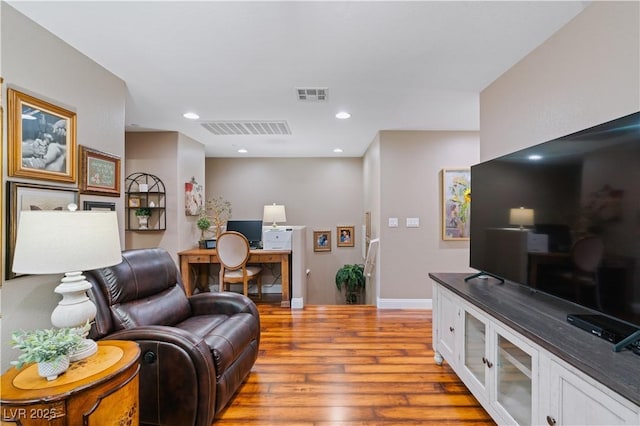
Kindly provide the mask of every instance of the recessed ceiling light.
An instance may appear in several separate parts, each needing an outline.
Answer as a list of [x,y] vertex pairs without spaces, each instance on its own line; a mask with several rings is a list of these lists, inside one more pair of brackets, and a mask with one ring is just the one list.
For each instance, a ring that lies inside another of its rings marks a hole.
[[248,151],[248,150],[244,148],[241,148],[236,152],[241,153],[247,153]]
[[344,151],[340,148],[336,148],[332,151],[335,153],[341,153]]
[[347,112],[343,111],[340,112],[336,114],[336,118],[341,119],[347,119],[351,117],[351,114]]
[[199,119],[200,117],[199,115],[193,112],[186,112],[188,113],[184,113],[183,116],[184,117],[188,119],[195,120]]
[[543,157],[540,155],[535,154],[533,155],[529,155],[527,158],[534,161],[541,160]]

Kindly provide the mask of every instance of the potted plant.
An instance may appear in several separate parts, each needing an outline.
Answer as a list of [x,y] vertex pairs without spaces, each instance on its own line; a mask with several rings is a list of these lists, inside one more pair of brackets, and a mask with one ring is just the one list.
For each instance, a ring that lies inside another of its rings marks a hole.
[[197,224],[198,230],[199,228],[201,232],[199,244],[202,249],[203,247],[203,243],[206,238],[205,233],[211,226],[211,220],[207,214],[204,211],[200,213],[200,215]]
[[337,271],[335,278],[336,285],[339,291],[342,291],[342,287],[344,286],[346,293],[346,304],[358,304],[358,297],[365,288],[366,282],[364,274],[364,265],[358,264],[346,264]]
[[148,229],[148,218],[150,217],[151,213],[151,209],[147,207],[140,207],[135,210],[135,214],[138,218],[139,224],[139,229]]
[[28,332],[18,331],[12,333],[11,342],[14,349],[19,349],[21,353],[16,361],[11,362],[17,369],[28,363],[37,363],[39,375],[49,380],[53,380],[67,369],[69,365],[69,354],[79,348],[83,342],[85,333],[89,330],[90,326],[88,321],[83,327],[51,329],[39,329]]

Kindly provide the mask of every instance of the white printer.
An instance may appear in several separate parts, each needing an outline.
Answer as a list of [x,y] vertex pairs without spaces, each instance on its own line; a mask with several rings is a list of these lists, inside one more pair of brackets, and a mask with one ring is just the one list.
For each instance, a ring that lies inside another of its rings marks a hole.
[[262,241],[263,245],[263,250],[291,250],[292,246],[292,234],[293,232],[291,228],[281,227],[263,227],[263,237]]

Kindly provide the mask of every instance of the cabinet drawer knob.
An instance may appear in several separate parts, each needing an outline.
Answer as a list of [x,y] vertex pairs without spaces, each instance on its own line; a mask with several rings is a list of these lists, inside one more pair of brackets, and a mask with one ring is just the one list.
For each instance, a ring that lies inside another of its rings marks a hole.
[[455,330],[455,328],[451,326],[449,328],[450,332],[454,332]]
[[556,419],[550,416],[546,416],[546,419],[549,426],[552,426],[556,424]]
[[494,364],[485,357],[482,357],[482,362],[487,365],[488,368],[491,368],[493,365]]

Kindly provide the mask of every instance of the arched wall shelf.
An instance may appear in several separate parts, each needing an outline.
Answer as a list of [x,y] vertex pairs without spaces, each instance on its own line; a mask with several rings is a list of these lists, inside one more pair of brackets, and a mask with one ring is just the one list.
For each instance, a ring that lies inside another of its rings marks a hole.
[[[126,202],[126,230],[142,232],[161,231],[166,230],[166,192],[164,183],[157,176],[147,173],[137,172],[129,175],[125,180]],[[147,208],[149,213],[146,227],[139,221],[136,212],[141,208]]]

